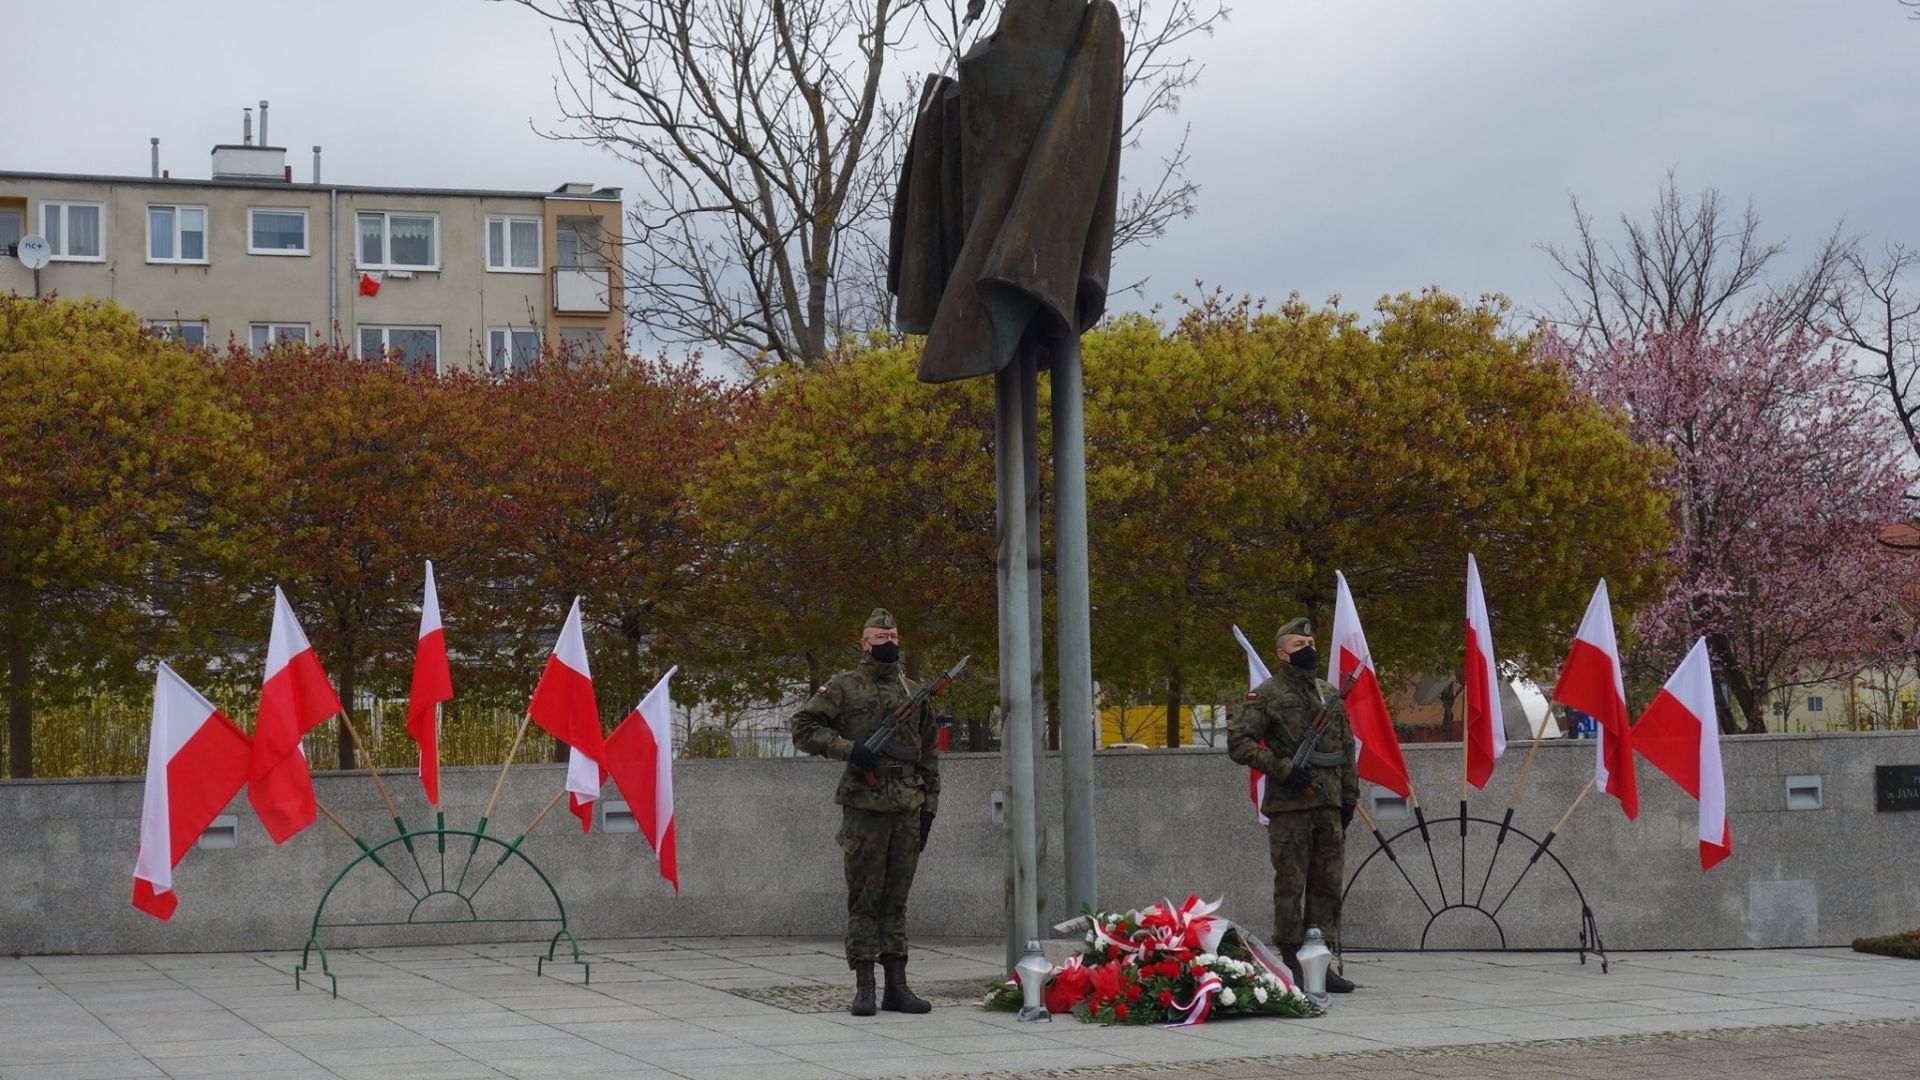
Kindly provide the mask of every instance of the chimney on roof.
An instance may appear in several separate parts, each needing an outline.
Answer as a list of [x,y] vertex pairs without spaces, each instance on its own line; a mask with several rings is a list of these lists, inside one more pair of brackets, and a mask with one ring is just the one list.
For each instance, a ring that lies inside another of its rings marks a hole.
[[159,179],[161,174],[160,166],[159,137],[150,137],[151,151],[151,178]]
[[222,144],[213,147],[211,177],[216,180],[267,181],[292,182],[291,168],[287,166],[285,149],[267,144],[266,110],[269,103],[264,99],[259,102],[261,110],[260,140],[257,145],[253,139],[252,108],[243,108],[243,140],[240,145]]
[[268,108],[269,104],[266,99],[260,99],[259,104],[259,145],[264,146],[270,146],[268,135]]
[[253,146],[252,108],[248,107],[243,109],[243,146]]
[[321,163],[322,147],[317,144],[312,147],[313,156],[312,183],[318,186],[321,182]]

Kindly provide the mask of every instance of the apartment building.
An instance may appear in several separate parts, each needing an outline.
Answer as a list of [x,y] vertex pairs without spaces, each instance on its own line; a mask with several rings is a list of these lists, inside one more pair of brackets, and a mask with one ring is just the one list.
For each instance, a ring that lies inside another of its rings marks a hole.
[[[262,101],[257,144],[248,109],[241,143],[213,147],[209,179],[176,178],[160,168],[159,141],[153,139],[150,175],[143,177],[0,171],[0,292],[106,297],[136,312],[152,326],[193,345],[262,347],[281,339],[344,343],[363,354],[397,353],[403,362],[439,370],[522,367],[548,343],[598,348],[619,337],[623,320],[621,259],[623,218],[620,189],[569,183],[548,192],[400,188],[322,183],[320,146],[314,147],[310,182],[296,183],[285,147],[267,145],[267,103]],[[21,238],[35,235],[48,242],[52,261],[36,274],[15,257]]]

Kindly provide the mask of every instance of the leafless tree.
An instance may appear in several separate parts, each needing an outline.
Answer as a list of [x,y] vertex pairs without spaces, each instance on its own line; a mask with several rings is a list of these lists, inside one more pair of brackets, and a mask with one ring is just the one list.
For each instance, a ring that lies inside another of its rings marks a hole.
[[1735,217],[1719,190],[1709,187],[1692,200],[1682,194],[1671,171],[1661,186],[1651,217],[1640,221],[1622,213],[1620,241],[1605,240],[1576,197],[1572,201],[1577,236],[1573,246],[1541,245],[1567,278],[1561,289],[1563,309],[1555,318],[1597,344],[1611,344],[1650,332],[1688,328],[1707,330],[1729,316],[1752,309],[1773,312],[1785,331],[1811,318],[1833,293],[1856,246],[1836,227],[1802,268],[1783,278],[1770,273],[1785,251],[1786,243],[1762,241],[1758,216],[1750,204]]
[[1877,261],[1870,262],[1858,250],[1849,252],[1844,259],[1845,279],[1831,292],[1821,314],[1838,338],[1871,359],[1863,375],[1883,394],[1912,449],[1920,455],[1920,390],[1915,384],[1920,374],[1920,254],[1896,243],[1888,243]]
[[753,363],[769,359],[813,363],[825,355],[834,333],[862,320],[868,297],[835,288],[835,272],[878,259],[869,225],[885,213],[889,162],[898,154],[900,110],[882,99],[886,63],[925,0],[517,0],[562,28],[554,35],[560,66],[555,93],[569,130],[551,135],[605,147],[637,166],[639,183],[628,255],[628,313],[651,337],[670,342],[718,345]]
[[[626,254],[628,317],[649,337],[662,343],[722,347],[752,369],[769,362],[817,363],[841,337],[890,326],[885,288],[885,223],[921,73],[909,45],[929,31],[951,60],[994,21],[981,0],[513,0],[555,23],[556,97],[565,123],[548,136],[605,147],[638,168]],[[1150,119],[1173,112],[1202,69],[1185,50],[1195,35],[1210,34],[1229,13],[1216,0],[1118,0],[1128,35],[1126,145],[1136,148]],[[1117,243],[1143,243],[1193,211],[1197,190],[1187,176],[1185,135],[1142,184],[1124,190]]]

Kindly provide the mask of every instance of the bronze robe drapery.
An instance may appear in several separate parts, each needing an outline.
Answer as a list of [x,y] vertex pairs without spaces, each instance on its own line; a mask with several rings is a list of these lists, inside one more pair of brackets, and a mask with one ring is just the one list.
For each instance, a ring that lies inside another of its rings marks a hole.
[[1008,0],[995,33],[960,61],[958,80],[931,76],[925,84],[893,211],[888,276],[902,330],[929,335],[918,376],[922,381],[941,382],[997,373],[1024,347],[1036,349],[1045,368],[1054,349],[1095,324],[1105,311],[1117,199],[1121,123],[1122,35],[1118,12],[1109,0]]

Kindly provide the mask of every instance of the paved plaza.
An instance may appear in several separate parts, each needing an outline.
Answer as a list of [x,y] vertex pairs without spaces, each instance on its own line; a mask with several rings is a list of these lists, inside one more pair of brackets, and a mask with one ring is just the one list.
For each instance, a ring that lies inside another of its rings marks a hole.
[[916,947],[914,982],[941,1005],[930,1017],[851,1018],[842,1008],[849,977],[834,940],[726,938],[722,939],[591,941],[591,985],[577,966],[560,963],[535,976],[536,947],[520,944],[373,949],[333,955],[340,996],[330,998],[324,980],[293,988],[294,953],[0,958],[0,1080],[114,1080],[139,1077],[410,1078],[792,1078],[1079,1075],[1232,1078],[1290,1074],[1399,1080],[1448,1077],[1775,1078],[1920,1077],[1920,964],[1835,950],[1615,953],[1609,974],[1566,953],[1395,953],[1354,956],[1347,969],[1362,989],[1310,1022],[1240,1017],[1189,1029],[1103,1028],[1063,1018],[1037,1026],[957,1003],[1000,968],[998,943],[941,941]]

